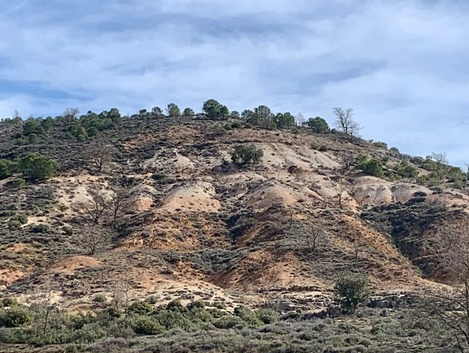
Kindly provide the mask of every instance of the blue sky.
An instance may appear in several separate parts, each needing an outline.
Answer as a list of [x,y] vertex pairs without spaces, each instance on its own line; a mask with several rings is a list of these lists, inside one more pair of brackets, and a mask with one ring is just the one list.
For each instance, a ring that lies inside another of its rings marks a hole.
[[463,166],[469,162],[469,67],[469,2],[453,0],[255,0],[99,0],[0,0],[0,117],[11,117],[16,109],[23,116],[60,115],[67,107],[79,107],[82,112],[106,110],[115,106],[124,114],[137,112],[141,108],[163,107],[171,102],[200,111],[203,100],[214,98],[236,111],[264,104],[274,111],[287,111],[307,117],[322,116],[332,124],[332,107],[354,108],[356,120],[363,126],[363,138],[384,141],[406,153],[426,156],[434,152],[446,152],[450,162]]

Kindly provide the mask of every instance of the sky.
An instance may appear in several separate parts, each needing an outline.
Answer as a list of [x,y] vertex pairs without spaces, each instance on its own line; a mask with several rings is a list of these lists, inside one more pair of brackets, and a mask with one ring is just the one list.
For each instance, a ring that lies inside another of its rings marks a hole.
[[132,114],[143,108],[164,107],[171,102],[200,111],[204,100],[216,99],[232,110],[240,111],[263,104],[278,112],[302,113],[305,118],[320,116],[333,123],[332,107],[353,108],[355,120],[362,126],[361,137],[385,142],[404,153],[424,156],[444,151],[452,164],[463,166],[469,162],[469,17],[469,2],[465,0],[157,0],[0,0],[0,118],[12,117],[17,110],[22,117],[60,115],[66,108],[77,107],[84,113],[90,110],[98,112],[116,107],[124,114]]

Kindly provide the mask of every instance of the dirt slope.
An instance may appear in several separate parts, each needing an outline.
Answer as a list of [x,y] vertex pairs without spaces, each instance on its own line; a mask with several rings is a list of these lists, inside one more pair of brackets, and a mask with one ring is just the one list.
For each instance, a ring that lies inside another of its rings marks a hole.
[[[120,151],[102,173],[96,170],[86,152],[87,145],[65,145],[60,154],[49,150],[65,167],[51,180],[14,191],[5,181],[0,186],[0,201],[5,205],[1,218],[4,228],[1,247],[0,288],[4,296],[15,295],[25,301],[35,300],[52,288],[59,303],[73,308],[85,307],[96,294],[114,295],[118,289],[128,291],[135,298],[156,294],[167,299],[172,296],[203,296],[231,302],[234,292],[257,293],[264,291],[328,292],[338,277],[350,271],[367,274],[373,287],[382,290],[393,288],[412,289],[424,284],[421,272],[409,255],[396,242],[396,229],[384,227],[380,216],[387,206],[411,204],[418,195],[425,204],[438,203],[448,212],[463,212],[469,201],[468,195],[447,183],[437,189],[415,184],[415,180],[407,179],[392,181],[366,175],[347,165],[351,155],[388,156],[390,166],[397,164],[402,156],[395,156],[364,141],[314,134],[304,131],[299,134],[243,128],[215,134],[216,123],[176,119],[172,122],[147,122],[145,130],[133,122],[128,127],[104,136]],[[252,144],[265,152],[259,165],[237,166],[229,161],[230,152],[236,144]],[[107,203],[98,221],[89,217],[97,210],[96,191]],[[120,190],[126,191],[126,198],[117,211],[112,212]],[[19,225],[12,221],[25,214],[28,221]],[[405,238],[413,230],[404,230],[397,236]],[[95,251],[89,251],[89,241],[97,243]]]

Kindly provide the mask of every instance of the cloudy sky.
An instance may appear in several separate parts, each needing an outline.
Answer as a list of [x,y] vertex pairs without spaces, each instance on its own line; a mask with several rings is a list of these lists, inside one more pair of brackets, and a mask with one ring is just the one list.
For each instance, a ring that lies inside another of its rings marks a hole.
[[23,116],[59,115],[68,107],[79,107],[82,112],[106,110],[115,106],[124,114],[132,114],[142,108],[163,107],[171,102],[200,111],[203,100],[215,98],[234,111],[265,104],[275,111],[287,111],[307,117],[322,116],[332,124],[332,107],[354,108],[356,120],[363,126],[362,136],[367,139],[384,141],[406,153],[426,156],[434,152],[446,152],[450,162],[463,166],[469,158],[469,2],[464,0],[154,0],[0,0],[0,117],[11,117],[16,109]]

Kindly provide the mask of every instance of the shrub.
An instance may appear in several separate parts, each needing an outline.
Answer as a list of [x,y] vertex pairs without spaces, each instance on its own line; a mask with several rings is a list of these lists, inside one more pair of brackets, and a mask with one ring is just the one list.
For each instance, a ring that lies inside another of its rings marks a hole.
[[213,323],[216,328],[223,329],[241,328],[247,325],[244,320],[239,317],[235,316],[225,316],[220,318]]
[[96,294],[92,299],[93,302],[98,303],[106,303],[107,301],[107,299],[105,295],[103,294]]
[[157,303],[158,299],[159,298],[155,295],[152,295],[145,299],[147,300],[144,300],[148,303],[153,305]]
[[8,307],[17,306],[18,304],[17,300],[15,298],[7,297],[2,299],[2,304],[4,307]]
[[146,316],[138,316],[132,319],[132,325],[133,329],[136,334],[149,335],[155,335],[163,333],[166,329],[156,321],[150,317]]
[[15,171],[17,167],[17,163],[9,160],[4,159],[0,159],[0,179],[4,179],[8,177],[12,176]]
[[22,307],[17,306],[13,306],[8,309],[4,309],[0,310],[0,327],[19,327],[30,323],[32,318],[30,312],[26,309]]
[[435,171],[438,169],[438,165],[436,161],[434,161],[428,157],[423,161],[423,162],[421,166],[424,169],[428,171]]
[[11,218],[11,220],[15,220],[19,222],[22,225],[27,223],[28,221],[28,217],[26,215],[22,214],[18,214]]
[[235,163],[247,164],[249,163],[256,164],[261,162],[263,155],[262,149],[256,147],[256,146],[252,144],[247,146],[245,145],[237,145],[231,155],[232,161]]
[[342,277],[337,281],[334,289],[336,297],[336,300],[341,306],[344,311],[350,313],[354,313],[356,309],[359,304],[366,301],[369,297],[369,293],[368,280],[364,277]]
[[384,142],[376,141],[372,143],[373,145],[374,146],[378,148],[382,148],[387,150],[388,148],[387,144]]
[[39,141],[40,140],[37,134],[33,133],[29,135],[28,140],[28,144],[37,144]]
[[127,308],[127,312],[136,314],[143,315],[147,314],[153,311],[153,307],[150,303],[142,301],[138,302],[134,302]]
[[418,171],[416,167],[410,164],[406,161],[403,161],[399,163],[399,164],[396,168],[396,172],[401,176],[405,178],[416,178],[418,175]]
[[22,224],[21,223],[19,220],[15,219],[11,219],[8,224],[8,228],[11,230],[16,230],[21,229]]
[[34,233],[47,233],[49,230],[49,226],[45,224],[36,224],[32,226],[30,230]]
[[261,326],[263,323],[256,315],[253,311],[246,307],[243,306],[235,308],[234,313],[235,315],[239,317],[246,323],[250,326],[256,327],[257,326]]
[[271,309],[260,309],[255,312],[256,317],[261,320],[264,324],[270,324],[275,323],[278,319],[279,316],[278,313]]
[[242,127],[241,123],[237,121],[235,121],[231,123],[231,127],[234,129],[237,129]]
[[22,178],[15,178],[15,179],[11,181],[10,185],[13,187],[20,189],[25,187],[26,185],[26,181]]
[[57,165],[56,162],[43,155],[34,153],[20,159],[19,164],[19,169],[25,179],[36,180],[45,180],[51,178],[57,169]]
[[374,176],[379,177],[383,177],[384,174],[382,165],[381,161],[380,161],[376,159],[369,159],[368,157],[364,156],[359,156],[357,159],[357,168],[363,171],[365,174]]

